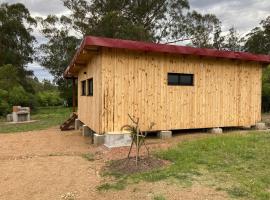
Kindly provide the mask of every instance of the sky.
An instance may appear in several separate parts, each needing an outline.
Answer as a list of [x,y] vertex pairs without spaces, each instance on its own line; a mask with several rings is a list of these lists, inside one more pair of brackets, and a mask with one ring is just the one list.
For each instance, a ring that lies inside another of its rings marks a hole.
[[[189,0],[190,4],[192,10],[196,10],[203,14],[208,13],[215,14],[222,22],[222,27],[225,32],[231,27],[235,27],[241,35],[244,35],[250,31],[250,30],[259,25],[260,21],[264,19],[270,15],[270,0]],[[22,3],[28,8],[33,17],[40,16],[46,16],[49,14],[54,14],[59,15],[68,14],[69,12],[63,5],[62,0],[0,0],[0,3]],[[43,68],[37,63],[29,64],[28,68],[34,71],[34,73],[40,80],[47,79],[52,80],[53,78],[48,71]],[[39,43],[40,42],[44,41],[41,35],[37,30],[34,33]]]

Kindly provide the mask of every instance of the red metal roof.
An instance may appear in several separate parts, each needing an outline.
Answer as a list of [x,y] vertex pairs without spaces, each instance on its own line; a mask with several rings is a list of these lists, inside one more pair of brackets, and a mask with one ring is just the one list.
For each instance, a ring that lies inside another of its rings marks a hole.
[[183,46],[174,45],[160,44],[143,42],[127,40],[117,39],[106,38],[100,37],[86,36],[80,46],[80,47],[74,57],[69,66],[65,71],[65,75],[68,76],[70,68],[72,68],[74,65],[78,56],[85,47],[99,47],[116,48],[134,50],[148,52],[156,52],[176,54],[185,55],[191,55],[207,57],[224,58],[229,59],[233,59],[247,61],[252,61],[259,62],[267,64],[270,63],[270,55],[258,55],[244,52],[222,51],[214,49],[198,48]]

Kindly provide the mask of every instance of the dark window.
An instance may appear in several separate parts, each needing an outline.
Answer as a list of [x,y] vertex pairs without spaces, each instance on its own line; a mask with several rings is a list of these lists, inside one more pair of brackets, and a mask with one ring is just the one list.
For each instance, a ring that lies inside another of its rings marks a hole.
[[93,78],[89,79],[88,80],[88,96],[93,96]]
[[81,95],[84,96],[86,95],[86,81],[81,81]]
[[168,73],[168,85],[178,85],[189,86],[193,86],[194,84],[194,75],[192,74],[173,73]]

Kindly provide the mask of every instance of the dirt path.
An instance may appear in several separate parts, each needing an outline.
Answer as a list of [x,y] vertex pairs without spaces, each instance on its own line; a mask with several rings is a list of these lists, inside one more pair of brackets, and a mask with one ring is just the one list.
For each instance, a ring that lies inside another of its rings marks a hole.
[[[25,199],[30,200],[34,199],[38,200],[59,199],[91,199],[101,199],[105,200],[120,199],[140,199],[151,200],[157,195],[162,195],[168,199],[184,199],[188,200],[199,199],[213,199],[222,200],[227,198],[226,194],[199,185],[195,185],[189,188],[183,188],[178,185],[169,184],[165,182],[151,183],[141,183],[128,186],[125,190],[119,191],[97,192],[96,187],[102,183],[103,179],[99,174],[100,168],[104,165],[107,160],[126,157],[127,148],[123,148],[111,150],[106,149],[103,147],[94,147],[90,144],[90,140],[81,136],[78,131],[62,132],[55,128],[47,130],[12,134],[0,134],[0,200],[20,200]],[[194,138],[206,137],[206,134],[191,134],[178,136],[166,141],[155,139],[150,139],[148,143],[151,149],[167,148],[180,141],[187,140]],[[87,153],[91,153],[96,155],[96,159],[90,162],[83,158],[81,155]]]

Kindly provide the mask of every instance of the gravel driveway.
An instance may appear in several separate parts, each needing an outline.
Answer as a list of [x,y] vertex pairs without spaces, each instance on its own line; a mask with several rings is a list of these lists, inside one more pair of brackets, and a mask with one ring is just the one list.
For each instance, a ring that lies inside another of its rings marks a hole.
[[[102,199],[106,200],[119,199],[139,199],[152,200],[156,195],[161,195],[169,199],[183,199],[187,200],[200,199],[227,199],[226,194],[200,185],[195,184],[189,188],[184,188],[178,185],[166,183],[167,182],[147,183],[143,182],[128,186],[125,190],[117,191],[98,192],[95,188],[104,181],[99,172],[101,168],[107,160],[122,158],[126,156],[128,149],[124,148],[109,150],[103,147],[95,147],[90,144],[90,140],[81,136],[78,131],[61,132],[56,128],[52,128],[47,130],[9,134],[0,134],[0,200],[20,200],[25,199],[30,200],[34,199],[38,200],[65,199],[71,200],[74,199]],[[167,148],[176,143],[183,140],[188,140],[195,137],[205,137],[204,134],[177,136],[170,140],[164,141],[156,139],[152,139],[148,141],[150,148],[153,149]],[[89,161],[82,157],[82,154],[90,154],[95,154],[95,161]]]

